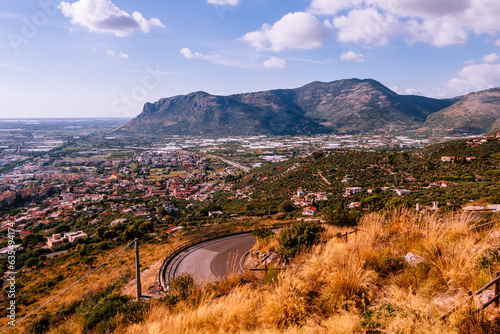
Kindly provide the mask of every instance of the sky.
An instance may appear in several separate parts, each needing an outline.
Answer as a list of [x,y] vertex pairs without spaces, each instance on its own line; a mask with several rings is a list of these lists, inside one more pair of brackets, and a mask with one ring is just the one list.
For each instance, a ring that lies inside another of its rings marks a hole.
[[133,117],[139,114],[145,102],[154,102],[161,98],[198,91],[224,95],[281,88],[296,88],[313,81],[327,82],[352,78],[373,78],[400,94],[410,94],[441,98],[458,96],[471,92],[500,86],[500,1],[495,0],[141,0],[0,0],[0,118]]

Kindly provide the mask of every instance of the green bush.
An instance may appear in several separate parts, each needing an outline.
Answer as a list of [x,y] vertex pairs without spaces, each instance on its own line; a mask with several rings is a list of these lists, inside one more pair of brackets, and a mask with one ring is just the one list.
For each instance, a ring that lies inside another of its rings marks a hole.
[[393,198],[387,201],[385,205],[387,209],[392,209],[400,207],[409,207],[409,205],[408,201],[402,198],[396,197],[397,198]]
[[251,233],[257,241],[264,241],[274,236],[274,233],[270,229],[262,227],[256,227]]
[[356,226],[358,221],[358,218],[355,212],[350,211],[340,209],[342,210],[333,210],[329,212],[326,216],[326,222],[329,224],[344,227],[349,227]]
[[293,225],[283,230],[278,237],[278,248],[277,252],[280,257],[287,259],[289,259],[296,255],[302,248],[306,249],[313,245],[324,228],[314,222],[302,222],[296,225]]
[[489,170],[485,172],[485,175],[490,176],[491,176],[495,177],[500,176],[500,170],[496,169],[498,170]]
[[181,299],[185,299],[194,291],[196,287],[194,279],[192,275],[185,273],[175,278],[170,284],[169,289],[170,294],[177,296]]

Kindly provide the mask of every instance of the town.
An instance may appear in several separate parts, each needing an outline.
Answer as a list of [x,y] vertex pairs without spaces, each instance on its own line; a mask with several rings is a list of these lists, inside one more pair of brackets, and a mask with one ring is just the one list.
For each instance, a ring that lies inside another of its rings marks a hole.
[[[406,136],[362,136],[272,137],[264,136],[219,138],[215,139],[194,137],[190,138],[175,136],[152,142],[142,143],[135,138],[122,138],[103,131],[90,130],[70,124],[60,133],[51,128],[47,132],[39,127],[23,129],[6,128],[3,133],[18,136],[16,140],[6,136],[1,137],[0,166],[3,172],[0,176],[0,207],[3,212],[0,221],[1,227],[5,232],[9,226],[16,232],[16,247],[22,247],[21,240],[32,234],[30,247],[56,250],[69,248],[74,241],[96,235],[98,228],[111,234],[124,233],[126,223],[140,218],[141,223],[154,221],[155,228],[149,227],[148,233],[165,231],[192,220],[200,211],[211,217],[225,214],[217,204],[207,211],[214,197],[223,195],[227,202],[237,201],[241,207],[258,198],[253,196],[254,186],[235,187],[235,184],[251,177],[260,182],[276,180],[299,167],[301,163],[296,163],[284,170],[278,167],[276,177],[257,171],[259,167],[296,158],[306,158],[320,150],[348,150],[397,152],[406,149],[422,148],[433,143],[457,138],[444,137],[412,139]],[[349,185],[354,182],[350,175],[345,175],[341,182],[345,186],[334,194],[323,191],[308,193],[299,188],[290,199],[302,216],[316,216],[318,211],[315,203],[334,199],[354,197],[346,206],[350,209],[367,207],[366,201],[361,201],[360,194],[365,192],[370,196],[376,190]],[[422,190],[423,186],[394,186],[378,188],[385,192],[391,190],[399,196],[415,194]],[[424,188],[452,186],[452,181],[438,180]],[[469,140],[468,145],[475,147],[487,142],[487,137]],[[441,162],[451,164],[462,158],[456,156],[441,156]],[[179,207],[183,210],[184,220],[176,218]],[[0,235],[0,242],[6,243],[8,237],[6,233]],[[477,161],[475,156],[462,157],[468,162]],[[321,178],[331,186],[329,181],[321,174]],[[1,253],[4,258],[7,249],[2,249]],[[435,203],[427,208],[436,209]],[[18,128],[23,123],[15,123]]]

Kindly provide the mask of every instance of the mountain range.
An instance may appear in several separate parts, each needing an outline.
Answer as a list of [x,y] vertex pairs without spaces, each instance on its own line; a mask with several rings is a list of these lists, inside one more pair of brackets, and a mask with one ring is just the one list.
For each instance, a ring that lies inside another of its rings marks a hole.
[[364,133],[382,133],[402,131],[424,127],[480,133],[491,131],[500,127],[500,88],[470,94],[461,98],[445,99],[437,99],[411,95],[399,95],[382,84],[372,79],[345,79],[326,83],[322,82],[313,82],[296,89],[281,89],[224,96],[212,95],[205,92],[198,92],[161,99],[154,103],[146,103],[141,114],[113,131],[117,133],[142,135],[204,135],[215,136],[238,135],[309,135],[331,133],[341,134]]

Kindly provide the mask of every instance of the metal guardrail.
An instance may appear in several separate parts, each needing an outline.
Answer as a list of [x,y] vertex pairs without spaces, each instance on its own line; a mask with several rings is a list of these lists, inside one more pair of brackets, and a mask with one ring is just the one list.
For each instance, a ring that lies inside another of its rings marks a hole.
[[443,320],[456,311],[464,304],[468,301],[477,296],[481,294],[492,286],[494,286],[494,296],[488,301],[482,305],[481,309],[483,309],[494,303],[495,303],[496,307],[500,307],[500,272],[495,272],[495,278],[484,286],[475,292],[469,292],[469,297],[453,308],[442,316],[441,315],[440,320]]

